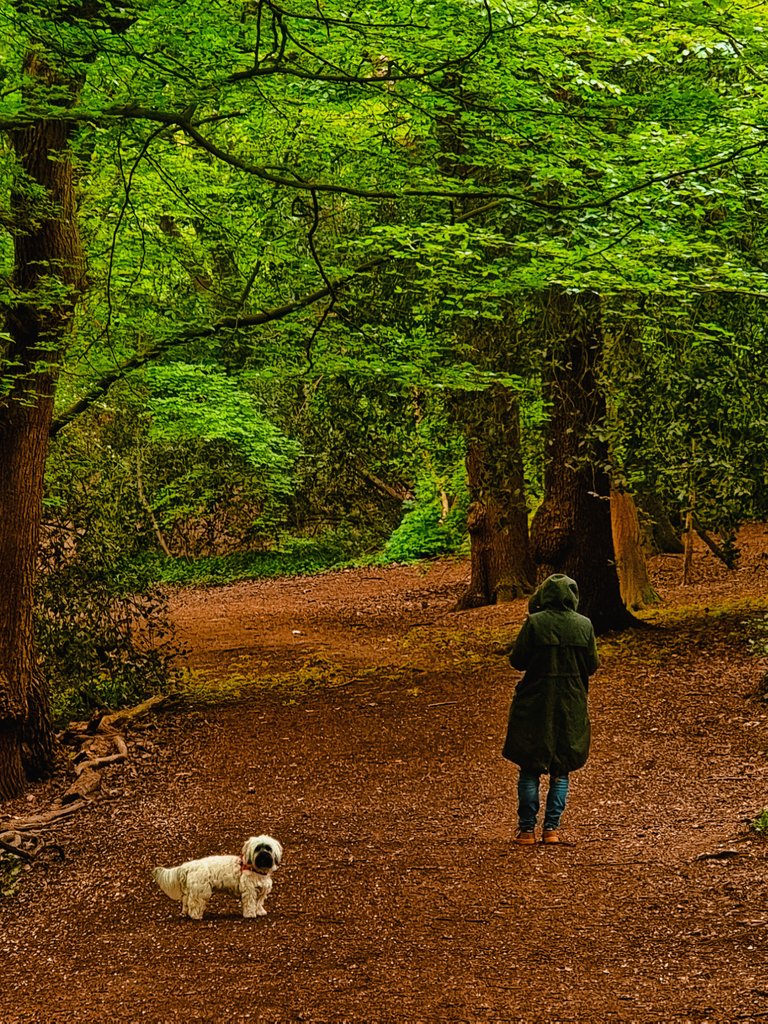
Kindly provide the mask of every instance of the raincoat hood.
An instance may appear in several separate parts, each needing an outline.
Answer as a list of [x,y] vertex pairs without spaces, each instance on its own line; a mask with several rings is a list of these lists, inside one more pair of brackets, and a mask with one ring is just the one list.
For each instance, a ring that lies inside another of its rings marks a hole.
[[577,611],[579,600],[578,584],[573,579],[563,574],[554,574],[545,579],[529,602],[529,612],[533,613],[547,609]]

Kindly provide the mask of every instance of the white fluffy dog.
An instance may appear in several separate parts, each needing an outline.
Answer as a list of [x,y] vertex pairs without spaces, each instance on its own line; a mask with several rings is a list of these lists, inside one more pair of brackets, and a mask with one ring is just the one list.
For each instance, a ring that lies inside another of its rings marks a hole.
[[164,893],[172,899],[182,901],[181,914],[195,920],[202,920],[208,901],[214,892],[225,891],[240,896],[243,918],[249,918],[266,915],[264,902],[272,887],[272,874],[280,865],[283,852],[281,844],[269,835],[248,838],[243,845],[241,855],[216,855],[186,862],[171,868],[156,867],[153,872],[153,878]]

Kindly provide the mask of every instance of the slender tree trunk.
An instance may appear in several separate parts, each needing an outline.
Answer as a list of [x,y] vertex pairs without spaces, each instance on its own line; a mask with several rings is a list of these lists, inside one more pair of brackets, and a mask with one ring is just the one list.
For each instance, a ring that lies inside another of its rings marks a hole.
[[645,492],[638,495],[637,502],[641,510],[650,521],[643,527],[644,545],[651,553],[667,553],[682,554],[684,549],[683,545],[666,509],[656,494],[652,492]]
[[611,516],[613,541],[620,583],[621,596],[626,607],[632,610],[640,609],[658,603],[660,599],[652,585],[650,580],[642,542],[642,535],[636,506],[633,497],[626,491],[613,489],[611,493]]
[[545,497],[533,520],[531,537],[534,556],[544,575],[561,571],[577,580],[581,596],[579,610],[592,620],[597,633],[626,628],[637,622],[622,603],[612,540],[607,446],[596,431],[606,420],[605,401],[595,376],[602,343],[599,296],[595,293],[568,294],[558,291],[551,293],[547,314],[549,336],[553,339],[545,396],[550,408],[544,484]]
[[684,539],[683,580],[684,585],[689,585],[692,580],[692,574],[695,530],[693,512],[689,511],[686,516]]
[[[0,579],[4,582],[0,590],[0,797],[16,796],[23,788],[22,755],[26,751],[28,772],[37,776],[44,773],[52,746],[52,731],[44,683],[35,676],[37,669],[33,630],[34,578],[39,544],[44,474],[56,381],[63,343],[71,320],[76,292],[82,280],[82,258],[76,216],[72,166],[69,157],[69,127],[65,122],[41,120],[11,134],[12,146],[24,175],[10,198],[15,219],[13,287],[21,300],[8,311],[6,322],[8,338],[2,351],[16,375],[11,393],[0,402]],[[31,80],[67,91],[72,103],[77,95],[72,82],[64,82],[35,55],[28,56],[24,69]]]
[[143,507],[148,517],[159,546],[168,559],[174,557],[168,545],[155,515],[152,507],[146,495],[143,484],[143,476],[141,464],[141,453],[137,451],[136,460],[136,471],[137,493],[140,505]]
[[474,411],[485,413],[476,425],[482,435],[470,438],[467,459],[468,484],[472,500],[468,514],[471,549],[471,579],[467,590],[459,600],[457,608],[461,609],[511,601],[531,591],[535,582],[535,568],[530,551],[528,533],[528,512],[525,494],[523,462],[520,443],[519,409],[516,401],[506,389],[493,387],[473,400]]

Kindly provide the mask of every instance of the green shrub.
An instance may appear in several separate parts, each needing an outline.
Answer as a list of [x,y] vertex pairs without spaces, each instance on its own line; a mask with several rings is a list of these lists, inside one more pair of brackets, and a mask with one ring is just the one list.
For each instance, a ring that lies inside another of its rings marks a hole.
[[382,554],[382,561],[409,561],[453,553],[460,549],[467,536],[466,523],[469,495],[464,471],[462,466],[453,475],[446,489],[450,505],[446,516],[439,486],[433,479],[422,480],[416,486],[414,499],[400,524],[390,537]]
[[272,578],[297,575],[308,575],[350,563],[354,556],[354,543],[337,532],[330,532],[315,538],[285,538],[278,549],[260,552],[248,552],[191,559],[165,557],[157,553],[148,554],[133,562],[135,570],[161,584],[179,586],[220,585],[246,579]]
[[91,571],[47,574],[41,582],[42,600],[37,609],[37,633],[45,671],[49,682],[52,714],[55,722],[62,724],[74,718],[84,718],[100,707],[114,710],[136,704],[155,693],[166,691],[176,677],[175,659],[180,652],[168,616],[165,596],[155,589],[139,593],[120,594]]
[[114,710],[137,703],[156,692],[164,692],[174,681],[176,674],[175,659],[181,651],[173,635],[165,594],[132,567],[129,572],[120,562],[121,552],[108,530],[99,532],[85,527],[77,529],[48,515],[36,587],[36,634],[50,693],[52,712],[57,723],[89,716],[97,707]]
[[749,824],[751,830],[760,836],[768,838],[768,808],[764,808]]

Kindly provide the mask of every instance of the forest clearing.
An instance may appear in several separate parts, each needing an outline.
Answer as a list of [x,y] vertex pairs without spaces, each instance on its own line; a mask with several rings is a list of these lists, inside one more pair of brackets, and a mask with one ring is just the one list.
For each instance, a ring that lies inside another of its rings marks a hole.
[[[768,931],[768,843],[746,824],[765,806],[768,792],[768,707],[755,694],[768,665],[748,644],[755,623],[765,622],[766,527],[749,527],[741,537],[743,564],[729,572],[702,546],[696,553],[694,582],[680,586],[681,556],[660,556],[652,561],[654,581],[666,596],[655,628],[614,635],[599,642],[603,664],[590,689],[595,752],[575,780],[563,830],[574,846],[514,848],[513,770],[499,755],[515,673],[495,650],[517,632],[526,602],[453,612],[469,570],[466,560],[332,572],[311,578],[253,582],[176,594],[172,612],[190,648],[189,664],[226,690],[237,679],[243,690],[230,703],[156,715],[129,730],[130,761],[110,767],[103,798],[50,830],[66,857],[34,867],[14,900],[2,904],[3,1024],[101,1024],[105,1021],[414,1024],[437,1022],[579,1024],[759,1021],[768,1017],[766,938]],[[286,850],[264,918],[243,921],[233,897],[219,896],[203,922],[186,921],[150,880],[152,866],[237,849],[246,835],[263,831],[277,835]],[[52,787],[43,783],[7,813],[44,809]]]

